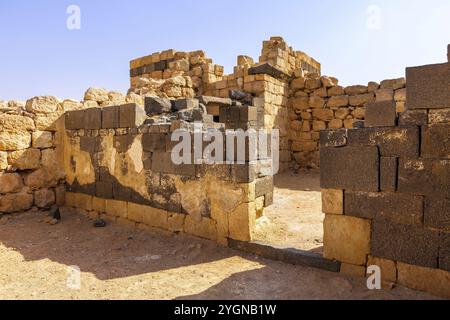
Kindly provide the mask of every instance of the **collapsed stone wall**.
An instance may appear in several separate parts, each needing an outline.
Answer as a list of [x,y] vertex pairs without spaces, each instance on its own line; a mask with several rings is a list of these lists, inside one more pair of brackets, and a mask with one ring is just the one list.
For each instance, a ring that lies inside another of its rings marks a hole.
[[[258,128],[252,107],[230,99],[217,99],[210,97],[172,100],[153,97],[146,97],[145,109],[133,104],[73,111],[66,114],[64,152],[63,158],[67,185],[66,206],[84,210],[86,214],[140,227],[150,226],[180,232],[184,232],[216,241],[226,245],[228,238],[245,241],[251,240],[256,220],[267,206],[273,202],[273,177],[266,172],[271,165],[267,158],[258,159],[266,161],[251,162],[248,157],[243,164],[207,164],[202,143],[200,157],[196,159],[195,143],[191,144],[187,155],[193,163],[176,165],[172,160],[173,147],[178,143],[172,141],[171,137],[175,130],[183,129],[194,136],[199,134],[201,139],[210,129],[224,131],[235,127]],[[220,104],[220,115],[227,123],[214,123],[214,118],[206,113],[206,105],[200,102]],[[195,131],[194,121],[201,121],[201,132]],[[238,114],[238,120],[229,118],[233,114]]]
[[291,167],[296,169],[308,167],[319,168],[319,136],[321,130],[359,127],[365,118],[365,112],[368,104],[377,101],[395,101],[396,113],[405,112],[406,91],[404,78],[384,80],[379,84],[371,81],[368,85],[355,85],[344,87],[340,86],[337,78],[324,76],[314,73],[310,73],[305,76],[296,77],[290,81],[289,108],[289,135],[290,147],[293,163]]
[[321,181],[323,202],[323,210],[326,214],[324,225],[324,256],[342,262],[342,272],[365,275],[367,266],[376,265],[380,267],[382,279],[385,284],[399,283],[412,288],[427,291],[450,298],[450,63],[407,68],[406,77],[406,100],[407,110],[397,116],[395,104],[390,100],[371,103],[367,106],[363,129],[332,129],[320,132]]

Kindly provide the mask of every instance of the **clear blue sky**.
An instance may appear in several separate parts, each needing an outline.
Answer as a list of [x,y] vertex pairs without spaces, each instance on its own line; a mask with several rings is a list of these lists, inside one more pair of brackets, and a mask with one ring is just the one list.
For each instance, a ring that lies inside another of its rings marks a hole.
[[[258,58],[262,41],[273,35],[282,35],[295,49],[307,52],[322,63],[324,74],[338,77],[342,84],[364,84],[368,81],[403,76],[405,67],[446,61],[446,49],[450,39],[450,0],[347,0],[343,1],[329,0],[308,1],[298,0],[126,0],[16,0],[12,1],[0,0],[0,99],[26,99],[33,96],[49,94],[62,98],[81,98],[88,86],[99,86],[124,92],[128,89],[129,59],[170,48],[186,51],[204,49],[215,62],[225,66],[227,72],[231,71],[238,54],[246,54]],[[78,5],[81,10],[81,29],[69,31],[66,27],[68,5]],[[367,9],[372,5],[377,6],[380,19],[376,19],[377,11]]]

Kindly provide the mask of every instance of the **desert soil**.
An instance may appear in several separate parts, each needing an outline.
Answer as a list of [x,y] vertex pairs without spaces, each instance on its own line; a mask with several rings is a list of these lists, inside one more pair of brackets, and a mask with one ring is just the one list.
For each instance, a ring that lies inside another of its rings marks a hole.
[[[0,299],[203,299],[423,299],[434,298],[429,295],[400,287],[387,291],[367,291],[364,279],[353,279],[339,274],[267,260],[219,246],[212,242],[181,234],[177,235],[156,230],[136,230],[113,224],[97,229],[92,226],[93,222],[86,217],[75,213],[63,214],[60,224],[52,225],[45,223],[46,214],[38,211],[0,217]],[[81,269],[80,288],[74,287],[69,266],[77,266]]]
[[265,210],[265,216],[258,221],[255,236],[255,240],[286,248],[294,248],[319,253],[323,253],[323,221],[325,216],[322,212],[320,185],[320,171],[304,171],[297,174],[291,173],[284,173],[275,177],[274,204]]

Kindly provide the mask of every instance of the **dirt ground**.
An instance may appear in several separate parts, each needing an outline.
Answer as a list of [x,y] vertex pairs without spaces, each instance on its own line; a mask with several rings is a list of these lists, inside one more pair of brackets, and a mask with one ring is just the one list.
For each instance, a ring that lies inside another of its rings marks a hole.
[[[156,230],[134,230],[118,225],[111,225],[96,230],[88,218],[72,213],[64,214],[61,223],[53,226],[44,222],[45,213],[30,212],[0,218],[0,299],[202,299],[404,299],[433,299],[430,295],[399,287],[389,291],[370,291],[365,288],[365,280],[349,278],[339,274],[267,260],[219,246],[212,242],[180,234],[176,235]],[[71,273],[67,267],[77,265],[81,271],[81,287],[77,289],[70,285]]]
[[281,247],[294,248],[319,253],[323,253],[323,221],[325,216],[322,212],[321,202],[320,181],[320,171],[304,171],[297,174],[291,173],[285,173],[275,176],[274,204],[265,210],[265,215],[258,222],[254,239]]

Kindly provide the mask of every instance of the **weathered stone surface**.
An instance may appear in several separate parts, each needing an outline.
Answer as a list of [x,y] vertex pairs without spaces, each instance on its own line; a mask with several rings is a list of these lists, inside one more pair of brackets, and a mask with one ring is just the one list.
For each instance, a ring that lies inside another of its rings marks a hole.
[[335,86],[328,89],[328,95],[331,96],[340,96],[345,95],[345,91],[343,87],[341,86]]
[[102,109],[102,128],[105,129],[115,129],[120,127],[119,116],[119,106],[113,106],[111,107],[107,107]]
[[249,69],[248,72],[249,75],[264,74],[266,74],[278,79],[287,78],[289,77],[285,73],[268,63],[264,63],[262,64],[256,65]]
[[314,109],[313,112],[313,117],[317,119],[325,121],[329,121],[333,119],[334,115],[333,111],[329,109]]
[[307,97],[297,97],[299,98],[292,99],[291,102],[292,105],[295,109],[296,110],[300,111],[309,109],[309,98]]
[[293,79],[290,84],[290,87],[294,90],[300,90],[305,88],[305,78],[303,77],[299,77],[294,79]]
[[0,132],[0,151],[10,151],[21,150],[29,148],[31,144],[31,134],[27,132],[15,132],[17,133],[9,132]]
[[42,208],[50,208],[54,203],[55,205],[55,194],[53,190],[49,189],[41,189],[34,192],[34,202],[37,207]]
[[366,274],[366,271],[365,266],[358,266],[350,264],[344,263],[341,264],[340,273],[341,273],[351,277],[360,278],[364,278]]
[[375,97],[373,93],[366,93],[368,94],[364,94],[352,96],[349,97],[349,104],[352,106],[362,106],[366,105],[366,104],[374,101],[375,99]]
[[185,98],[183,99],[173,100],[172,102],[172,106],[173,110],[179,111],[187,109],[199,108],[199,101],[196,99],[189,99]]
[[373,128],[351,129],[347,131],[348,143],[349,146],[378,146],[380,151],[381,156],[394,157],[401,157],[418,158],[419,154],[419,130],[417,126],[412,127],[400,127],[378,128]]
[[6,152],[0,152],[0,170],[5,170],[8,166],[8,153]]
[[345,191],[345,214],[348,215],[362,218],[378,220],[386,220],[392,223],[403,224],[410,224],[421,225],[423,217],[423,197],[419,196],[406,195],[398,193],[370,193]]
[[14,193],[1,196],[0,194],[0,212],[5,213],[11,213],[25,211],[31,208],[33,204],[33,195],[26,193]]
[[430,292],[430,293],[450,299],[450,272],[437,269],[426,268],[399,262],[397,263],[398,275],[398,282],[399,284],[413,289]]
[[119,123],[121,128],[134,128],[139,126],[143,124],[147,117],[144,109],[139,106],[135,104],[128,104],[119,106]]
[[365,119],[365,127],[388,127],[396,125],[396,112],[395,105],[393,101],[385,101],[379,102],[369,103],[366,108]]
[[18,151],[8,153],[8,163],[12,166],[20,170],[25,170],[36,169],[40,166],[41,150],[31,148],[29,149]]
[[322,211],[327,214],[335,214],[342,215],[344,212],[344,191],[342,190],[330,189],[322,189]]
[[229,216],[229,236],[231,239],[245,241],[251,241],[253,237],[253,231],[255,226],[256,220],[256,207],[254,201],[249,203],[244,203],[238,206]]
[[31,99],[26,102],[26,109],[28,112],[35,113],[41,113],[45,114],[57,112],[60,107],[61,109],[59,102],[55,97],[47,96],[43,96],[41,97],[35,97]]
[[348,95],[344,95],[340,96],[331,96],[327,103],[327,106],[331,108],[344,107],[348,105],[349,103],[349,96]]
[[450,271],[450,230],[448,229],[447,228],[447,232],[441,232],[440,236],[439,255],[439,268],[443,270]]
[[376,102],[389,101],[393,101],[394,99],[394,90],[390,89],[380,89],[375,92],[376,98]]
[[52,187],[56,186],[60,178],[58,172],[55,172],[55,168],[41,168],[36,170],[31,173],[27,174],[24,179],[25,185],[29,187],[34,190],[39,189],[45,187]]
[[0,130],[2,131],[15,132],[13,133],[20,132],[32,131],[35,129],[35,125],[32,118],[24,116],[13,115],[5,114],[0,114]]
[[35,120],[36,128],[37,130],[46,131],[56,131],[56,125],[57,121],[64,115],[60,112],[54,112],[56,113],[42,114],[37,114],[34,119]]
[[0,174],[0,194],[13,193],[19,192],[22,188],[23,187],[23,183],[22,179],[20,175],[16,173],[3,173],[5,174]]
[[427,160],[420,160],[400,159],[399,163],[398,192],[405,193],[409,193],[421,195],[426,195],[439,197],[450,198],[450,161],[446,160],[437,161]]
[[324,130],[320,131],[320,145],[323,147],[341,147],[346,145],[347,143],[347,130],[345,129],[341,129],[337,130]]
[[213,220],[208,218],[202,218],[200,222],[195,220],[188,214],[185,219],[184,228],[184,232],[190,234],[203,238],[213,240],[217,240],[217,226]]
[[67,130],[71,130],[84,129],[85,125],[85,111],[83,110],[75,110],[77,111],[72,111],[65,113],[65,127]]
[[84,100],[88,100],[95,101],[100,104],[108,101],[109,100],[108,91],[102,88],[90,88],[85,92],[84,99]]
[[159,133],[147,133],[149,134],[144,134],[142,138],[142,143],[143,151],[146,152],[162,151],[163,153],[166,149],[166,139],[170,139],[168,138],[170,137],[165,134]]
[[321,187],[325,189],[343,189],[359,191],[379,191],[379,155],[377,147],[350,147],[346,146],[341,148],[333,148],[321,147],[320,152],[321,178]]
[[310,108],[317,109],[324,108],[325,104],[325,100],[322,98],[318,96],[311,96],[309,99],[309,104]]
[[425,197],[424,218],[424,222],[425,226],[438,229],[445,229],[450,230],[450,199],[441,198],[433,197]]
[[439,238],[439,232],[428,229],[424,229],[423,227],[403,224],[394,224],[390,222],[380,221],[374,221],[372,233],[372,255],[379,257],[425,267],[438,268]]
[[406,102],[406,88],[404,88],[402,89],[396,90],[394,96],[394,100],[400,102]]
[[437,109],[450,108],[450,90],[448,89],[450,86],[450,63],[443,64],[438,64],[407,68],[406,71],[406,79],[408,109]]
[[382,281],[385,281],[395,283],[397,280],[397,270],[396,263],[393,261],[376,257],[369,256],[367,266],[376,266],[380,267],[381,273],[381,277]]
[[340,215],[326,215],[324,222],[324,257],[328,259],[335,260],[350,264],[362,266],[366,263],[367,257],[370,253],[371,226],[369,221],[362,219]]
[[171,112],[172,108],[171,100],[162,98],[154,97],[145,97],[145,110],[148,116],[158,114],[167,113]]
[[395,192],[397,187],[397,177],[398,163],[398,159],[394,157],[380,157],[380,187],[381,191]]
[[450,123],[446,124],[438,124],[430,126],[422,126],[422,135],[421,154],[422,158],[429,159],[450,159]]
[[128,207],[127,202],[117,200],[107,199],[106,198],[106,203],[105,208],[106,214],[112,216],[124,218],[127,218],[128,211]]
[[408,110],[404,112],[402,112],[399,116],[399,126],[420,126],[427,125],[428,121],[428,115],[427,110]]
[[232,100],[229,98],[222,98],[210,96],[202,96],[198,97],[199,102],[207,106],[211,104],[222,106],[231,106],[232,104]]
[[90,108],[85,110],[84,116],[85,120],[84,125],[85,123],[85,129],[93,130],[97,129],[97,130],[102,128],[102,110],[99,108]]
[[428,114],[430,124],[438,124],[443,123],[441,124],[446,124],[450,123],[450,108],[448,109],[433,109],[429,110],[429,116]]
[[397,79],[393,79],[383,80],[380,84],[380,88],[383,89],[391,89],[395,90],[400,89],[405,87],[406,83],[406,82],[405,78],[399,78]]
[[352,85],[354,86],[349,86],[345,88],[345,93],[348,95],[355,95],[364,94],[368,92],[368,90],[367,86],[359,85]]
[[36,131],[32,133],[32,147],[38,149],[42,149],[51,148],[53,145],[53,136],[52,132],[46,131]]
[[274,180],[273,176],[270,176],[262,178],[256,180],[255,193],[256,197],[260,197],[273,192],[274,188]]

